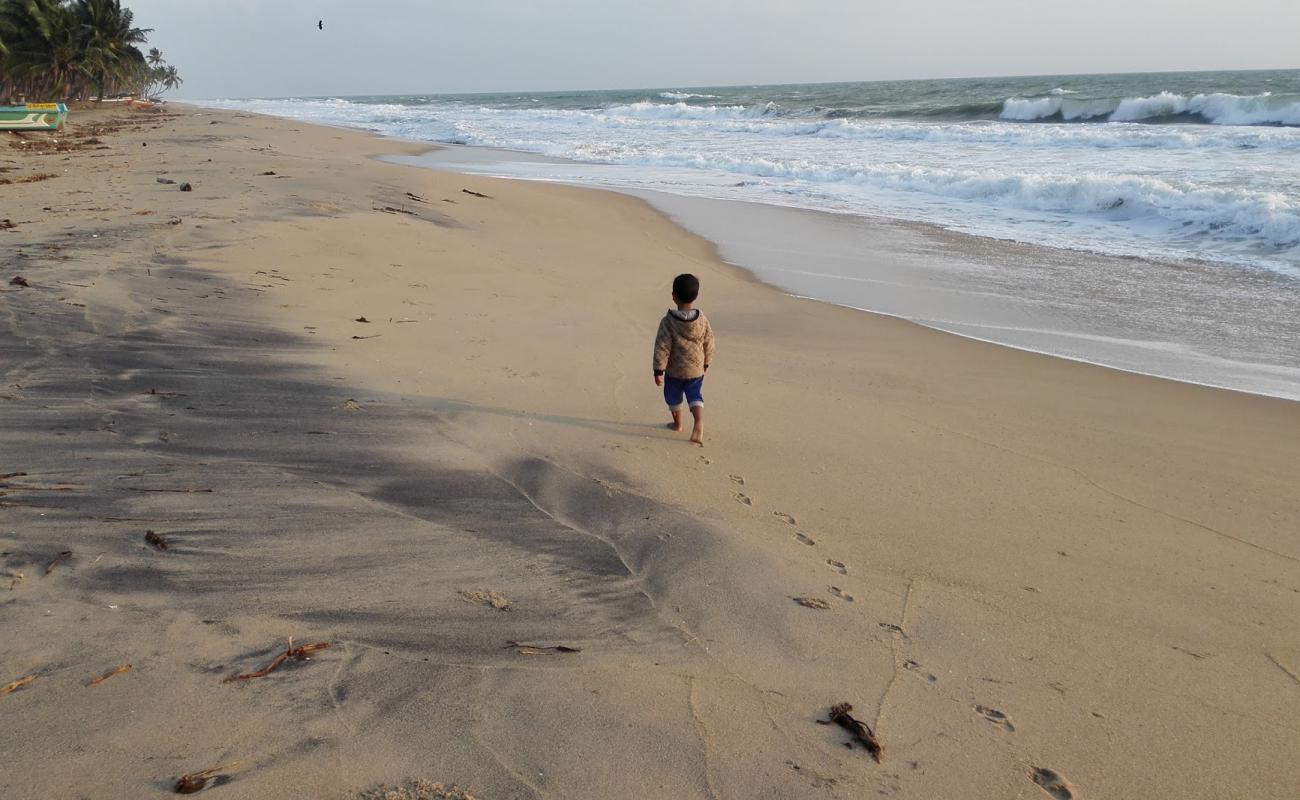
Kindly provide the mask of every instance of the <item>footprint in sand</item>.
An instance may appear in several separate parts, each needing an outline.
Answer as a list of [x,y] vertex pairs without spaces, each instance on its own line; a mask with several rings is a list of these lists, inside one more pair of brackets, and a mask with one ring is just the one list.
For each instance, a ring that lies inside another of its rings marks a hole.
[[777,517],[784,522],[791,525],[796,525],[796,520],[792,515],[779,511],[774,511],[773,515]]
[[981,705],[975,705],[974,710],[983,716],[989,721],[1003,728],[1009,732],[1014,732],[1015,728],[1010,719],[1005,713],[995,709]]
[[745,485],[745,480],[743,476],[733,474],[729,476],[730,480],[736,484],[741,486]]
[[1058,773],[1048,768],[1034,767],[1031,776],[1032,780],[1049,795],[1057,800],[1070,800],[1074,797],[1072,788],[1066,779]]
[[846,565],[842,562],[831,559],[827,559],[826,564],[835,571],[842,575],[847,575],[848,571]]
[[904,668],[921,676],[929,683],[934,683],[938,681],[938,677],[933,674],[923,671],[919,662],[909,659],[903,663]]
[[746,495],[742,493],[735,493],[733,496],[736,501],[742,504],[749,506],[753,506],[752,500]]
[[814,540],[807,536],[801,533],[795,533],[793,537],[796,541],[809,546],[813,546],[816,544]]
[[699,462],[704,465],[711,465],[711,460],[704,456],[699,456],[698,459]]
[[848,602],[854,602],[854,597],[846,592],[835,586],[830,586],[829,590],[832,595]]

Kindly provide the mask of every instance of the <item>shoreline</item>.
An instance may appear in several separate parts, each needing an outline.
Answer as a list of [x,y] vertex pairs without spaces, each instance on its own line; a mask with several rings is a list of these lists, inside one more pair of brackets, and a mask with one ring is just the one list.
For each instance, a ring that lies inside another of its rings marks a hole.
[[[0,794],[167,797],[176,775],[238,761],[220,788],[230,798],[307,794],[332,799],[417,777],[464,786],[482,798],[726,797],[1036,796],[1033,769],[1052,769],[1080,796],[1291,796],[1299,661],[1300,501],[1290,489],[1300,444],[1296,404],[1039,357],[882,316],[798,299],[747,275],[641,200],[594,190],[413,169],[375,160],[395,143],[358,132],[261,117],[193,112],[131,118],[81,150],[0,155],[8,176],[54,172],[59,177],[5,187],[29,213],[1,238],[30,287],[3,287],[0,441],[7,456],[0,497],[13,522],[0,529],[4,665],[37,680],[0,700],[16,741]],[[720,336],[704,450],[664,430],[662,400],[649,379],[649,343],[673,273],[701,275],[704,307]],[[817,722],[837,702],[850,702],[886,745],[881,765]],[[286,636],[332,646],[261,679],[222,684],[282,653]],[[126,662],[134,668],[92,689],[85,681]],[[1218,758],[1202,759],[1195,743],[1215,739]],[[166,539],[168,551],[149,548],[145,528]]]
[[[972,340],[1084,364],[1186,384],[1296,402],[1300,400],[1300,367],[1279,363],[1238,361],[1192,350],[1175,358],[1169,348],[1187,348],[1187,344],[1168,341],[1114,340],[1110,354],[1101,345],[1102,332],[1070,331],[1048,317],[1037,332],[1019,328],[1005,310],[995,310],[985,319],[976,311],[973,319],[950,323],[926,318],[934,302],[918,296],[895,304],[895,308],[833,298],[830,291],[811,294],[805,286],[783,284],[779,277],[788,270],[766,260],[759,250],[777,247],[778,240],[791,238],[780,218],[806,217],[825,220],[794,233],[805,241],[834,235],[842,220],[877,232],[865,238],[866,246],[840,245],[834,257],[839,259],[857,254],[898,258],[900,252],[918,247],[913,241],[894,242],[902,237],[913,237],[945,261],[979,263],[984,257],[974,253],[996,252],[996,259],[1018,260],[1037,257],[1050,262],[1091,265],[1122,264],[1172,270],[1201,269],[1228,273],[1241,267],[1213,261],[1167,261],[1066,249],[952,230],[931,223],[733,199],[706,198],[652,189],[639,189],[579,180],[535,178],[494,168],[499,163],[578,163],[517,151],[459,145],[436,145],[420,154],[382,158],[393,163],[471,174],[583,187],[640,198],[684,228],[714,244],[720,258],[762,282],[792,296],[894,318]],[[902,266],[870,279],[883,283],[912,281],[911,271],[923,267],[917,258],[903,257]],[[717,225],[716,218],[730,215],[730,208],[738,219],[755,219],[743,234],[739,225]],[[1279,284],[1287,279],[1268,273],[1251,279]],[[782,247],[783,259],[795,257],[797,251]],[[1214,376],[1215,368],[1235,374],[1227,378]],[[972,309],[952,306],[959,316],[970,314]],[[376,133],[383,139],[414,142]],[[962,292],[960,284],[944,291]],[[1002,332],[992,335],[980,329]],[[998,314],[1008,321],[1000,324]]]

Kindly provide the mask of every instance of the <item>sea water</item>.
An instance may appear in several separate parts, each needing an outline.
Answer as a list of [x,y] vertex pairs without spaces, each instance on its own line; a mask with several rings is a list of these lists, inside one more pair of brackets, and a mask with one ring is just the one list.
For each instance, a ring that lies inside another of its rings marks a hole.
[[[360,127],[400,138],[521,151],[548,159],[483,159],[480,171],[704,198],[739,200],[847,215],[920,222],[963,233],[1069,250],[1142,259],[1127,280],[1142,283],[1138,295],[1162,297],[1176,315],[1161,326],[1155,348],[1212,350],[1215,337],[1234,337],[1211,356],[1237,363],[1221,375],[1154,369],[1158,374],[1300,398],[1300,75],[1298,71],[1073,76],[467,95],[424,95],[205,101],[206,105],[235,107],[317,122]],[[1010,270],[1000,289],[1011,292],[1022,275],[1027,299],[1045,291],[1068,298],[1073,309],[1093,304],[1098,319],[1144,313],[1140,304],[1125,312],[1099,285],[1090,260],[1079,259],[1077,273],[1053,267],[1050,290],[1031,272]],[[1214,315],[1206,300],[1223,299],[1226,318],[1181,336],[1176,308],[1194,306],[1195,316]],[[844,294],[844,282],[821,281],[812,295],[831,302],[858,303]],[[1102,339],[1149,335],[1117,327],[1097,334]],[[1100,353],[1062,353],[1132,368]],[[1254,363],[1270,374],[1267,381],[1245,379]]]

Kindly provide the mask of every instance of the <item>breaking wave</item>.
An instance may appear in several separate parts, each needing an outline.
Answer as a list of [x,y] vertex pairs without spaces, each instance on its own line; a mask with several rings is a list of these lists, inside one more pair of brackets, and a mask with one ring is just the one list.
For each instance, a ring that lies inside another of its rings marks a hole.
[[1000,117],[1005,120],[1024,121],[1070,121],[1101,120],[1113,122],[1167,122],[1180,121],[1239,126],[1300,126],[1300,96],[1264,94],[1248,96],[1221,93],[1186,95],[1164,92],[1150,96],[1109,100],[1081,100],[1059,95],[1054,92],[1050,96],[1034,98],[1010,98],[1004,101]]

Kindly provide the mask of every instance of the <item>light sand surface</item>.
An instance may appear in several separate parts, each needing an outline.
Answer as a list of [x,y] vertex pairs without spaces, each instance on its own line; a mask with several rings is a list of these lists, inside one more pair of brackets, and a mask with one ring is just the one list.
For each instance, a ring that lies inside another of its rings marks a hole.
[[[127,120],[77,151],[0,148],[0,180],[52,172],[50,180],[0,185],[0,258],[0,475],[0,515],[0,682],[38,677],[0,700],[0,797],[163,798],[179,775],[235,762],[204,793],[226,798],[339,797],[421,776],[485,798],[1297,798],[1300,783],[1300,404],[1168,382],[986,345],[899,321],[788,297],[719,262],[712,249],[633,198],[589,190],[476,178],[380,163],[373,156],[417,147],[262,117],[176,108],[159,116],[73,115],[73,137],[95,120]],[[702,450],[671,431],[650,371],[651,340],[674,274],[695,271],[720,348],[706,385],[708,439]],[[846,701],[885,745],[878,765],[840,729],[815,723]],[[331,646],[259,679],[222,683],[270,662],[289,641]],[[1056,772],[1072,789],[1040,787],[1035,769]],[[580,648],[575,654],[513,647],[509,643]],[[89,681],[123,663],[133,668],[91,687]],[[161,552],[144,542],[146,529],[167,540]]]

